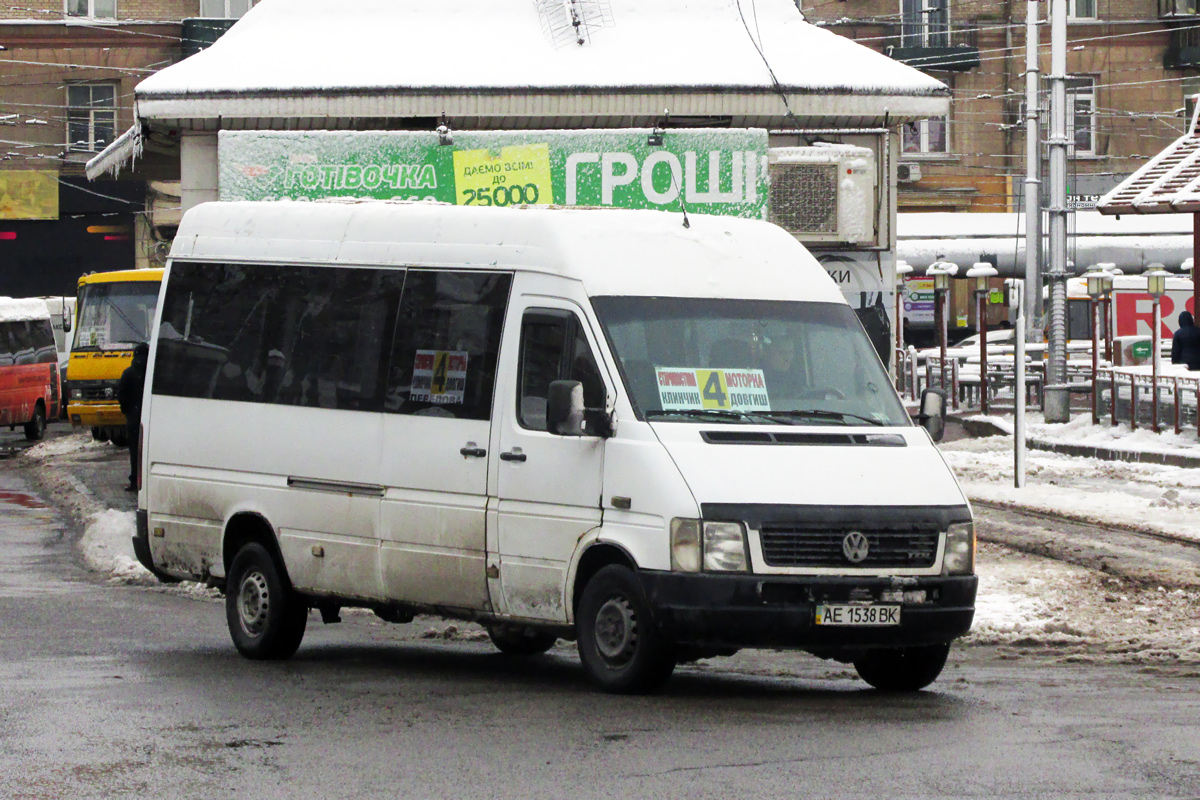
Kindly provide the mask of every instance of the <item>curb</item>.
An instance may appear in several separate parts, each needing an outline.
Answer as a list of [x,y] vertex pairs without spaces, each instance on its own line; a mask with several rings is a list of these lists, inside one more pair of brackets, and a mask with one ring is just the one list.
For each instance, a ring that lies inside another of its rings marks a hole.
[[[1100,460],[1152,464],[1185,468],[1200,468],[1200,457],[1180,454],[1125,450],[1099,446],[1064,443],[1030,437],[1026,439],[1027,447],[1037,450],[1071,456],[1093,458]],[[969,435],[975,438],[995,436],[1011,436],[1011,433],[988,421],[958,417],[947,417],[959,423]]]

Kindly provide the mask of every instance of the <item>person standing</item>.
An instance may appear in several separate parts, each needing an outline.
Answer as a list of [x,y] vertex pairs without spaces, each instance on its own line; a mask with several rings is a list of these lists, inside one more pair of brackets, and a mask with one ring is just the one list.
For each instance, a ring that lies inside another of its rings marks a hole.
[[1178,330],[1174,333],[1172,343],[1171,364],[1185,364],[1190,371],[1200,370],[1200,329],[1194,323],[1193,315],[1187,311],[1182,311],[1178,317],[1179,325]]
[[130,476],[126,491],[137,491],[137,478],[139,467],[139,456],[141,410],[149,349],[149,345],[143,342],[134,346],[132,363],[122,374],[118,385],[117,394],[119,406],[126,419],[126,429],[130,460]]

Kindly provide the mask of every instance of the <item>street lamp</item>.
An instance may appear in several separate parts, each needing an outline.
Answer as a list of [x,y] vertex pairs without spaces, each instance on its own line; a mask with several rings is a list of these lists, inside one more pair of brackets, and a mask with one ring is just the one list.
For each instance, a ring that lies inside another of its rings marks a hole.
[[1106,291],[1106,282],[1111,292],[1112,279],[1104,264],[1097,264],[1088,268],[1084,275],[1086,280],[1087,292],[1090,298],[1092,344],[1091,342],[1092,358],[1092,421],[1095,426],[1099,421],[1099,397],[1098,376],[1100,333],[1099,335],[1100,321],[1099,308]]
[[941,386],[944,390],[946,383],[946,358],[947,340],[945,296],[950,286],[950,278],[958,272],[958,265],[948,261],[936,261],[926,269],[926,275],[934,279],[935,301],[935,317],[939,338]]
[[1160,300],[1166,290],[1166,279],[1171,276],[1163,268],[1162,264],[1150,264],[1150,268],[1145,274],[1147,282],[1147,290],[1153,300],[1152,371],[1152,409],[1153,429],[1156,433],[1160,432],[1158,413],[1158,388],[1157,381],[1160,360],[1161,312]]
[[995,267],[985,262],[976,262],[966,273],[966,278],[975,280],[975,292],[977,299],[977,319],[979,334],[980,358],[980,393],[981,413],[988,414],[987,359],[987,298],[990,290],[989,279],[996,277],[998,273]]
[[903,260],[898,260],[895,267],[896,275],[895,293],[896,297],[895,301],[896,305],[895,323],[896,327],[895,335],[896,347],[896,375],[898,383],[902,378],[903,368],[904,333],[903,328],[903,298],[906,285],[906,276],[913,271],[913,267]]

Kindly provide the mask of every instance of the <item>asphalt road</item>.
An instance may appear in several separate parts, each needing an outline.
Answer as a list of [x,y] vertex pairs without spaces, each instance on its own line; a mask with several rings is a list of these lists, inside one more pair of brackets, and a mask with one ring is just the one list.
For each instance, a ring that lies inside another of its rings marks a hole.
[[[561,645],[544,658],[511,661],[465,630],[427,620],[396,627],[357,613],[339,625],[322,626],[315,614],[298,656],[285,663],[256,663],[238,657],[227,636],[222,603],[161,589],[107,583],[81,567],[72,546],[77,529],[59,509],[46,507],[28,474],[11,460],[0,462],[0,796],[12,798],[377,798],[662,798],[886,797],[891,798],[1200,797],[1200,674],[1183,669],[1062,664],[988,647],[960,648],[933,690],[908,696],[872,692],[848,668],[791,653],[749,653],[681,668],[659,696],[633,698],[604,696],[588,689],[571,646]],[[98,452],[91,475],[121,485],[120,453]]]

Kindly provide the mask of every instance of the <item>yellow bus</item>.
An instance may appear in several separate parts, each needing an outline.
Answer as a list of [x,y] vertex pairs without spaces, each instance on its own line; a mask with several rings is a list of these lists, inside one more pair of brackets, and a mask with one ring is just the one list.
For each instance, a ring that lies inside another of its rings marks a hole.
[[155,313],[163,273],[163,269],[134,269],[88,274],[79,279],[76,312],[76,328],[67,370],[68,414],[73,427],[90,427],[94,438],[121,446],[127,444],[126,421],[117,402],[117,386],[122,373],[131,363],[133,346],[148,340]]

